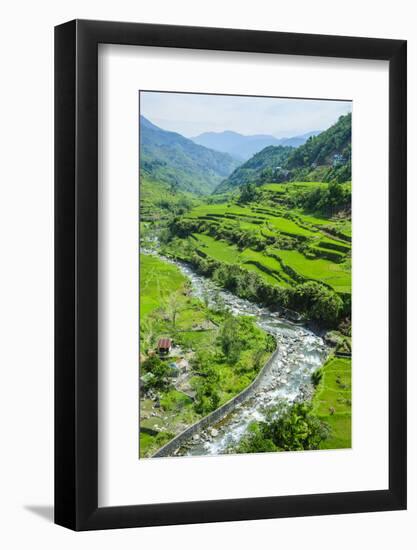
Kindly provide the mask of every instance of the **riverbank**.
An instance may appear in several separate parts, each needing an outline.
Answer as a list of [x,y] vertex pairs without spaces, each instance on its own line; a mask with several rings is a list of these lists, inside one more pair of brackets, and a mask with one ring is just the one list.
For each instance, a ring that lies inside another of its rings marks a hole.
[[227,416],[253,395],[261,383],[268,369],[273,363],[275,356],[278,352],[277,348],[272,356],[267,361],[251,384],[234,397],[214,411],[196,422],[175,437],[156,452],[152,457],[178,456],[187,452],[193,443],[197,443],[201,441],[208,442],[218,435],[222,428],[221,426],[227,423]]
[[[141,363],[140,384],[141,388],[140,409],[140,457],[150,456],[159,448],[195,422],[224,404],[251,384],[274,349],[274,340],[248,316],[233,317],[215,294],[196,296],[192,290],[189,277],[176,265],[153,254],[141,255]],[[162,357],[154,350],[159,338],[169,339],[173,345],[169,352]]]
[[196,273],[190,265],[170,259],[168,261],[177,266],[190,282],[193,296],[202,300],[206,298],[208,305],[220,300],[225,308],[236,316],[242,315],[254,318],[258,326],[274,337],[278,350],[267,373],[251,398],[236,407],[227,417],[217,424],[209,427],[200,433],[198,438],[192,438],[181,450],[180,454],[199,455],[215,455],[224,453],[243,436],[253,419],[262,419],[268,409],[282,400],[289,402],[311,398],[313,388],[310,375],[323,364],[328,354],[328,349],[322,338],[306,328],[283,319],[278,312],[270,310],[236,296],[230,292],[220,289],[211,280]]

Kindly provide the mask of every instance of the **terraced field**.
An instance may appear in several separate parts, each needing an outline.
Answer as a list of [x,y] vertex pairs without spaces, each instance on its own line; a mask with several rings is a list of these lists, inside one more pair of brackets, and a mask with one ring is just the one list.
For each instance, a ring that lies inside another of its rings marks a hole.
[[351,275],[350,270],[345,268],[343,265],[333,262],[321,259],[309,259],[296,250],[280,250],[279,255],[287,265],[294,269],[299,274],[308,279],[312,279],[326,283],[339,293],[351,293]]
[[195,241],[199,243],[198,250],[207,256],[216,260],[232,264],[236,264],[249,270],[255,272],[268,282],[274,284],[278,284],[282,286],[291,286],[292,281],[283,270],[280,262],[276,259],[272,257],[248,248],[240,251],[236,245],[232,245],[224,241],[217,240],[207,235],[201,234],[192,234]]
[[[303,212],[298,209],[290,209],[268,203],[262,193],[262,202],[256,201],[243,205],[231,201],[218,204],[200,204],[185,215],[183,219],[193,224],[192,242],[194,247],[204,256],[231,264],[238,264],[248,270],[255,272],[270,284],[286,287],[308,280],[323,282],[338,293],[347,294],[351,293],[351,276],[350,259],[351,245],[349,241],[350,220],[331,219]],[[292,189],[321,187],[327,184],[316,182],[295,182],[285,186],[281,184],[267,184],[261,187],[261,192],[276,193],[289,193]]]

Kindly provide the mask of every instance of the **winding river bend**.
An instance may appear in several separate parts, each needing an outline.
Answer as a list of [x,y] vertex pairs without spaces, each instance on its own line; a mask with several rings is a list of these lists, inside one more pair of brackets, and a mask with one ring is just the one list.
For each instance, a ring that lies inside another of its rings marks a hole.
[[209,279],[196,273],[188,264],[161,257],[165,261],[175,264],[190,281],[193,295],[213,305],[220,295],[226,307],[232,314],[253,316],[260,327],[275,337],[277,344],[277,352],[262,376],[260,383],[252,396],[242,403],[237,405],[229,415],[216,424],[210,426],[191,438],[176,452],[176,456],[187,455],[218,455],[226,452],[242,438],[251,422],[264,420],[267,409],[278,404],[280,400],[291,402],[308,399],[312,393],[311,374],[323,364],[328,354],[328,349],[322,338],[306,328],[283,319],[279,314],[236,296],[230,292],[220,289]]

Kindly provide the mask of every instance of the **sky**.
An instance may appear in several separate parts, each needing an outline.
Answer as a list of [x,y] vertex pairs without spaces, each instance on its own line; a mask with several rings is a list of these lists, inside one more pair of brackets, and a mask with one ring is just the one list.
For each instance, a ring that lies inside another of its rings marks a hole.
[[325,130],[335,122],[342,115],[352,111],[352,102],[346,101],[277,98],[196,94],[161,92],[140,92],[140,112],[153,123],[166,130],[178,132],[186,137],[194,137],[204,132],[220,132],[228,130],[246,135],[267,134],[280,138],[301,135],[308,132]]

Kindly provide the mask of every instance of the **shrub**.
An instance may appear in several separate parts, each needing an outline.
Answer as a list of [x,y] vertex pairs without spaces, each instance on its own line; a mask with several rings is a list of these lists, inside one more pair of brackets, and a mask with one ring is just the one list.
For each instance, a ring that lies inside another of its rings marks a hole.
[[318,449],[321,442],[328,438],[330,434],[330,426],[311,414],[312,408],[311,403],[296,403],[292,405],[282,404],[268,412],[266,421],[253,424],[250,431],[243,439],[234,451],[240,453],[247,452],[266,452],[276,450],[285,451],[308,450]]
[[150,373],[153,377],[146,377],[145,380],[147,380],[146,385],[146,389],[154,388],[157,389],[166,389],[170,384],[170,376],[171,370],[167,363],[164,362],[156,355],[149,357],[141,364],[141,368],[145,374]]
[[318,369],[312,373],[311,378],[312,384],[313,382],[314,387],[317,387],[321,380],[323,375],[322,369],[320,368]]
[[343,301],[334,291],[319,283],[312,281],[307,282],[299,285],[293,290],[291,302],[291,307],[296,310],[304,313],[313,320],[320,321],[329,326],[334,326],[340,317],[343,309]]

